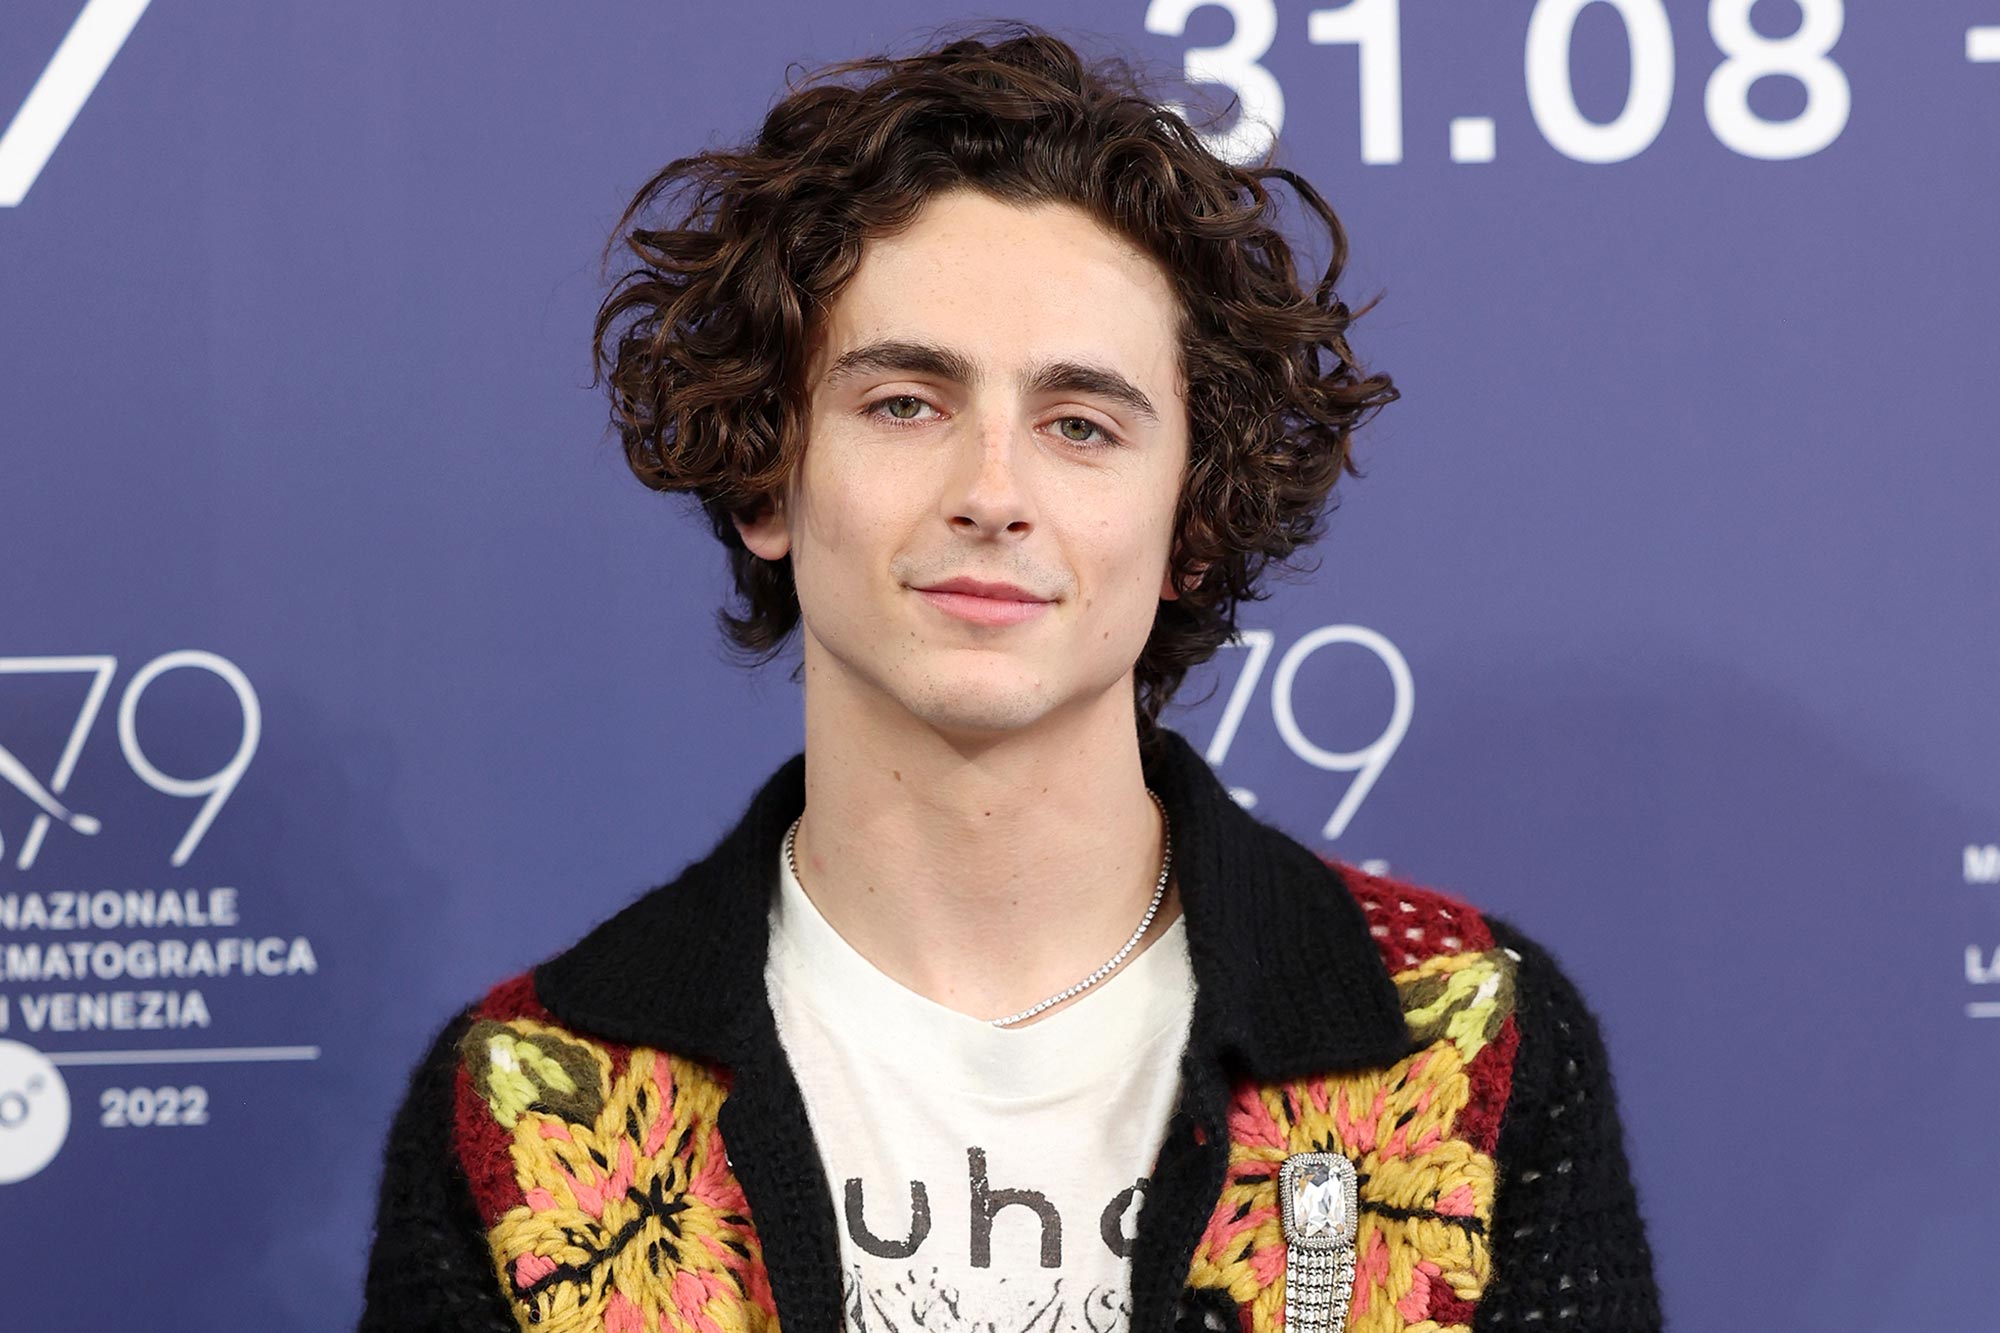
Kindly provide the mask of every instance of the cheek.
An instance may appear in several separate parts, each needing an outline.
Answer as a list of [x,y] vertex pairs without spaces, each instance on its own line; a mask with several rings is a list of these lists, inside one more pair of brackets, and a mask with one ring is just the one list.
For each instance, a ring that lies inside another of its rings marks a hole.
[[800,530],[793,539],[803,549],[797,563],[810,568],[800,576],[816,584],[855,583],[886,567],[912,529],[922,490],[919,479],[906,469],[884,471],[878,463],[865,448],[835,448],[826,449],[805,471],[800,506]]
[[838,561],[856,539],[858,529],[865,525],[867,492],[865,469],[857,468],[854,446],[837,430],[817,427],[802,464],[799,500],[803,543],[811,553],[821,553]]
[[1096,574],[1094,593],[1087,593],[1087,613],[1100,621],[1097,639],[1137,650],[1149,635],[1159,601],[1171,531],[1169,520],[1154,521],[1136,530],[1113,514],[1091,524],[1091,562]]

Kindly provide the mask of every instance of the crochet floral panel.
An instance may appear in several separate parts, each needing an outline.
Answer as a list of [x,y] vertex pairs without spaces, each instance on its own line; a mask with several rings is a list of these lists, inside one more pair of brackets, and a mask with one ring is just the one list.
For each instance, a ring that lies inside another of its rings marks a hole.
[[775,1313],[761,1252],[740,1185],[730,1170],[716,1121],[727,1087],[722,1072],[663,1052],[587,1041],[553,1023],[521,977],[491,994],[461,1042],[457,1130],[498,1277],[522,1329],[543,1333],[748,1333],[775,1327]]
[[[541,1006],[525,973],[491,992],[460,1044],[454,1132],[498,1278],[525,1333],[771,1333],[777,1322],[761,1247],[716,1126],[728,1072],[658,1051],[587,1040],[558,1024]],[[1407,1024],[1421,1048],[1390,1068],[1236,1088],[1229,1118],[1230,1158],[1224,1189],[1191,1263],[1187,1285],[1229,1296],[1245,1333],[1273,1333],[1282,1328],[1285,1251],[1278,1214],[1277,1169],[1290,1153],[1328,1149],[1348,1156],[1358,1168],[1361,1216],[1348,1328],[1355,1333],[1466,1333],[1489,1278],[1497,1132],[1518,1039],[1513,1018],[1513,964],[1473,909],[1451,898],[1343,868],[1398,988]]]
[[1351,1333],[1468,1333],[1474,1310],[1490,1278],[1497,1131],[1518,1038],[1512,1018],[1514,958],[1499,948],[1474,910],[1444,895],[1370,877],[1343,866],[1397,986],[1409,1029],[1421,1047],[1393,1067],[1236,1088],[1229,1120],[1230,1158],[1224,1189],[1190,1266],[1189,1286],[1227,1292],[1245,1333],[1273,1333],[1283,1327],[1285,1250],[1279,1213],[1278,1174],[1287,1156],[1306,1151],[1337,1151],[1357,1165],[1360,1211],[1354,1284],[1347,1325]]

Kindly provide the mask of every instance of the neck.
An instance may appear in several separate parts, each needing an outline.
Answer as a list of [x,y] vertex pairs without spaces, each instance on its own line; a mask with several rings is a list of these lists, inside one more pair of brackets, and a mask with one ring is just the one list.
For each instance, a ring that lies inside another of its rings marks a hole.
[[[950,1008],[985,1020],[1017,1012],[1084,979],[1122,947],[1142,919],[1157,884],[1163,849],[1163,821],[1145,789],[1129,682],[1066,712],[996,736],[946,735],[886,698],[816,666],[808,646],[806,702],[806,809],[794,844],[800,883],[823,916],[861,955],[900,984]],[[1127,967],[1176,918],[1178,906],[1171,884],[1147,933],[1119,967]],[[1057,1013],[1082,995],[1044,1010],[1038,1019]]]

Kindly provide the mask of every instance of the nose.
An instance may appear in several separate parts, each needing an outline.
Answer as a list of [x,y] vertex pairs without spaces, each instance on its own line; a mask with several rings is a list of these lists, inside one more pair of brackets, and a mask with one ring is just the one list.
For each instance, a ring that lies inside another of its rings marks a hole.
[[947,489],[945,511],[951,526],[962,535],[986,537],[1024,537],[1034,529],[1035,513],[1025,469],[1034,446],[1024,428],[996,413],[981,418],[975,430],[961,444],[962,453]]

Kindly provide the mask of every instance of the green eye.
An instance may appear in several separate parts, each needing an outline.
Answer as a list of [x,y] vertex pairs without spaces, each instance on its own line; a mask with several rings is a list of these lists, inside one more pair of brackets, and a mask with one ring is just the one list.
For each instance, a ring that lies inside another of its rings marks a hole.
[[[1102,437],[1103,443],[1108,444],[1113,442],[1109,434],[1090,419],[1079,417],[1067,417],[1061,419],[1061,430],[1064,438],[1073,443],[1086,444],[1091,442],[1090,435],[1094,432]],[[1068,427],[1073,424],[1082,427],[1084,432],[1080,435],[1071,433]]]

